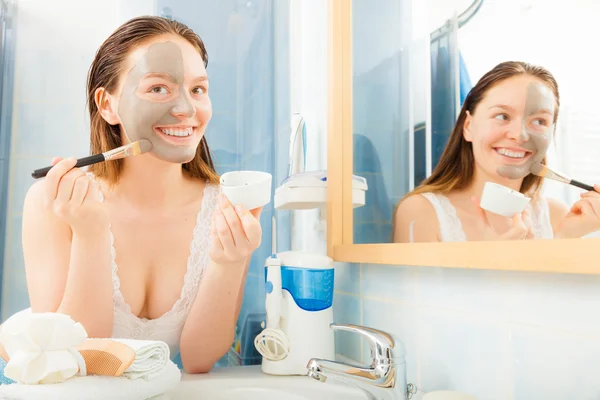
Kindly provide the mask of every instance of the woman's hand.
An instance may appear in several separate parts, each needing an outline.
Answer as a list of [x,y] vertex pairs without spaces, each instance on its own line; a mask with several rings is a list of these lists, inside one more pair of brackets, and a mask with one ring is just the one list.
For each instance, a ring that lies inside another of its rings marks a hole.
[[560,238],[579,238],[596,231],[600,231],[600,185],[596,184],[594,187],[595,191],[589,191],[581,194],[581,199],[574,204],[568,213],[561,222],[556,236]]
[[487,241],[514,240],[533,239],[534,235],[532,231],[532,222],[527,209],[521,213],[515,213],[513,217],[512,216],[511,227],[505,232],[500,234],[489,222],[485,212],[480,206],[480,204],[477,198],[473,196],[472,200],[479,218],[483,224],[483,240]]
[[228,264],[240,262],[249,259],[253,251],[259,247],[261,243],[262,231],[259,219],[263,208],[261,207],[250,211],[238,205],[234,208],[225,195],[219,194],[219,208],[214,212],[211,227],[211,244],[210,257],[213,262],[217,264]]
[[97,184],[88,177],[85,172],[78,168],[74,168],[77,161],[75,158],[62,159],[57,157],[52,160],[53,167],[48,173],[45,179],[45,193],[44,204],[63,220],[68,223],[74,233],[85,233],[107,228],[109,224],[108,214],[104,205],[99,201]]

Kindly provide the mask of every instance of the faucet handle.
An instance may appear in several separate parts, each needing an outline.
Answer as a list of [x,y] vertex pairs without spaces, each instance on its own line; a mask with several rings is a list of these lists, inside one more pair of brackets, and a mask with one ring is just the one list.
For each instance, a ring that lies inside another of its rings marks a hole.
[[403,346],[394,337],[393,335],[387,333],[373,328],[350,324],[339,324],[333,323],[329,326],[334,330],[352,332],[356,333],[368,340],[371,350],[371,354],[373,358],[373,362],[385,360],[392,360],[398,357],[395,350],[397,346]]

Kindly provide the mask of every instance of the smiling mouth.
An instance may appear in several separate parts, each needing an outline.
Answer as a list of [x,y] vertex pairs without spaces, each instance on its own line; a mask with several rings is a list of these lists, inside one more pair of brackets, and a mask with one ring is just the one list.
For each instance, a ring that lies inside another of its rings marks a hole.
[[498,154],[509,159],[514,160],[524,160],[531,156],[533,154],[531,151],[523,150],[510,149],[498,147],[492,149]]
[[183,138],[188,137],[193,135],[195,128],[187,126],[189,127],[156,127],[155,130],[167,136]]

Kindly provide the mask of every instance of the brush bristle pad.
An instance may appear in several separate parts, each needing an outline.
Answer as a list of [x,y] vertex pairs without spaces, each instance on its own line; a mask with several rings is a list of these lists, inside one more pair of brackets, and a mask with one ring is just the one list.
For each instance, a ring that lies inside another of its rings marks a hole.
[[108,339],[88,339],[81,345],[76,348],[82,356],[85,362],[88,375],[120,376],[133,362],[136,355],[134,350],[125,344]]

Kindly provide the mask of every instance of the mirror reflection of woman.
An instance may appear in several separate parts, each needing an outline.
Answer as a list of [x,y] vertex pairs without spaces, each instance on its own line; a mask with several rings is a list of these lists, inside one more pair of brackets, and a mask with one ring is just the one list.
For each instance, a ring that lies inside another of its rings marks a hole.
[[[600,185],[595,185],[596,191],[581,193],[581,199],[570,207],[541,195],[543,178],[526,173],[533,162],[545,162],[546,145],[554,134],[560,103],[558,85],[551,73],[544,68],[521,62],[506,62],[498,65],[482,77],[466,98],[448,143],[434,171],[420,186],[406,195],[396,208],[394,220],[394,242],[440,242],[494,240],[510,240],[562,238],[579,238],[600,229]],[[512,217],[505,217],[488,212],[478,206],[486,180],[497,183],[527,195],[531,200],[526,209]],[[549,105],[531,110],[530,103],[532,87],[538,89],[535,98],[538,103]]]

